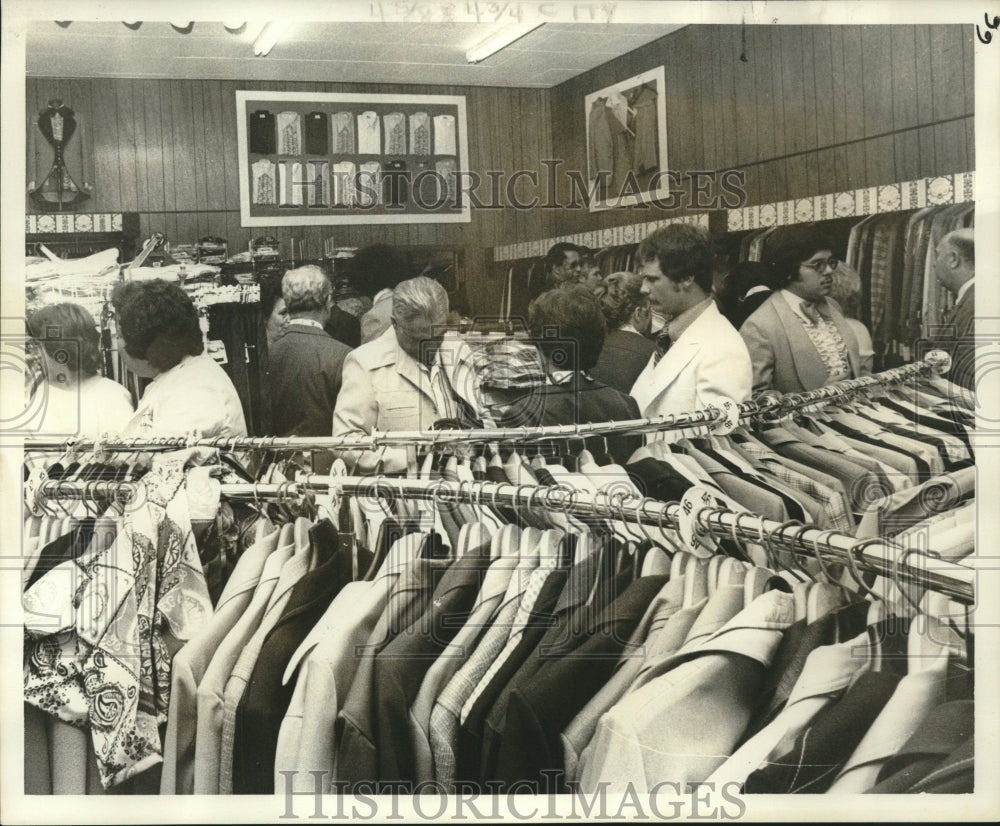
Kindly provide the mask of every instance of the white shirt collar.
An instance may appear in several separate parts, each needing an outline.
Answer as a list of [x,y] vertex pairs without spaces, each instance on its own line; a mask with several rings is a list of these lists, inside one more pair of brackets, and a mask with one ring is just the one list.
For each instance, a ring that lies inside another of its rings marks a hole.
[[961,286],[956,294],[956,298],[955,302],[956,304],[960,302],[965,294],[971,289],[974,283],[974,277],[968,280]]
[[770,292],[771,288],[765,285],[757,285],[752,287],[744,294],[743,299],[748,298],[753,295],[762,292]]
[[295,319],[290,319],[289,324],[295,324],[314,327],[322,330],[324,329],[323,325],[314,319],[302,318],[293,318]]

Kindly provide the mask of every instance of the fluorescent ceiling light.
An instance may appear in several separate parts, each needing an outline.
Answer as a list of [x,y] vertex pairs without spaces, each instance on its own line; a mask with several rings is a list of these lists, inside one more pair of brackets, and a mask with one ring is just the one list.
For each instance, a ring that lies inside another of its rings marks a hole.
[[466,52],[466,60],[470,63],[479,63],[499,51],[515,42],[544,24],[532,22],[506,26],[496,31]]
[[267,55],[285,32],[285,24],[276,22],[269,22],[258,36],[253,45],[254,54],[263,57]]

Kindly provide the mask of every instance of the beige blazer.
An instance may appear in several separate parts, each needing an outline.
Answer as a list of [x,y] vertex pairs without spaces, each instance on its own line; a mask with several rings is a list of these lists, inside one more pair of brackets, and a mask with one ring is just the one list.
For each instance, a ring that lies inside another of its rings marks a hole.
[[[377,338],[349,353],[344,362],[341,388],[333,415],[333,436],[369,435],[375,427],[381,432],[430,430],[433,423],[447,413],[439,414],[431,389],[416,361],[399,347],[394,330],[390,328]],[[372,471],[379,459],[383,460],[385,473],[406,470],[406,454],[403,448],[389,448],[384,450],[363,452],[345,451],[340,454],[351,468],[357,461],[362,472]]]
[[171,670],[171,690],[167,729],[165,734],[160,794],[194,794],[195,748],[197,724],[197,690],[217,649],[247,609],[262,575],[267,558],[277,548],[279,531],[274,529],[240,556],[210,621],[197,636],[181,648],[173,658]]

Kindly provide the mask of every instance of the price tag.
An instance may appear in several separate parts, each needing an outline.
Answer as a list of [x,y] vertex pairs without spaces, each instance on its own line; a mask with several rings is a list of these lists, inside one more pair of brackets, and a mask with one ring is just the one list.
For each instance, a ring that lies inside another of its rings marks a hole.
[[712,432],[718,435],[727,435],[736,429],[740,423],[740,414],[739,407],[734,400],[726,398],[716,405],[722,409],[723,417],[714,422],[712,426]]
[[698,557],[705,558],[713,556],[719,547],[709,533],[698,525],[698,513],[705,508],[718,508],[720,504],[712,493],[706,488],[699,486],[694,486],[686,491],[680,502],[678,521],[678,531],[688,551]]

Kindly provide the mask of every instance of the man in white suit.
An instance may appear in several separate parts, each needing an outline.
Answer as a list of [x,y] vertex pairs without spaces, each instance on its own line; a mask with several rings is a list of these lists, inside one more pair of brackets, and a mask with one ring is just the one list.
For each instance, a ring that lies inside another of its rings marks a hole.
[[668,415],[703,409],[727,399],[740,403],[749,398],[752,380],[752,366],[746,346],[739,334],[717,307],[711,293],[715,260],[711,241],[706,231],[694,226],[677,224],[658,230],[646,238],[639,247],[640,273],[643,277],[642,293],[649,296],[651,309],[665,316],[669,321],[657,340],[657,348],[633,385],[631,394],[637,401],[643,416]]

